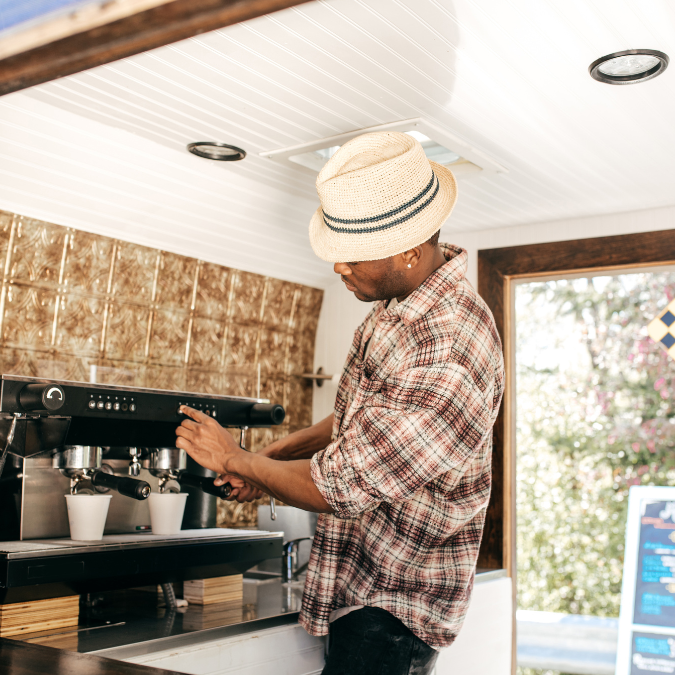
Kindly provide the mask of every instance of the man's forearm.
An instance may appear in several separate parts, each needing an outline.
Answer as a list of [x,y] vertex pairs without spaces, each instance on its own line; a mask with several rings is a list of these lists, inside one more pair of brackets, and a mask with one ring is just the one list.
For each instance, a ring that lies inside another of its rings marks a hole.
[[273,459],[285,461],[309,459],[317,452],[323,449],[330,443],[333,423],[333,414],[312,426],[293,433],[273,443],[265,449],[265,455]]
[[249,484],[278,499],[286,504],[309,511],[321,513],[332,513],[333,509],[327,503],[312,480],[310,472],[310,460],[306,459],[286,461],[280,461],[252,453],[240,453],[228,459],[227,472],[241,478]]
[[269,445],[259,453],[249,453],[240,448],[230,433],[209,416],[188,406],[181,406],[181,411],[187,417],[176,430],[176,447],[184,449],[202,466],[217,472],[220,476],[213,482],[220,486],[231,478],[233,483],[232,496],[239,501],[248,501],[259,490],[278,498],[288,504],[310,511],[330,513],[332,509],[326,502],[312,480],[310,472],[310,459],[294,459],[305,454],[310,457],[330,443],[332,424],[332,415],[309,428]]

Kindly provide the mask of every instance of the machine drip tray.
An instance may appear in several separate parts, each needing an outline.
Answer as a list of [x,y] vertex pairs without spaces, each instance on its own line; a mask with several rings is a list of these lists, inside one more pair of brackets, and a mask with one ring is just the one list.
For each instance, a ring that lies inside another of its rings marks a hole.
[[42,555],[53,555],[55,549],[60,549],[63,554],[81,550],[89,553],[102,550],[145,548],[151,546],[166,546],[171,545],[184,546],[192,543],[219,542],[226,540],[256,539],[281,537],[281,533],[253,530],[218,528],[184,530],[172,535],[155,535],[145,532],[138,533],[105,535],[101,541],[79,541],[66,538],[0,542],[0,556],[7,554],[12,557],[38,557]]
[[175,535],[159,536],[146,533],[113,535],[104,536],[103,541],[85,542],[62,539],[0,542],[0,603],[18,602],[65,595],[64,588],[69,589],[75,594],[230,575],[243,573],[263,560],[281,557],[283,538],[282,533],[248,530],[215,528],[200,530],[186,530]]

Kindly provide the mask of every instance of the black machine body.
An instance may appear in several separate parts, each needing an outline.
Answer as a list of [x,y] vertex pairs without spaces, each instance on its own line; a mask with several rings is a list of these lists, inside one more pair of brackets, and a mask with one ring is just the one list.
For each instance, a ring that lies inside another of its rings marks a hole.
[[226,427],[263,427],[281,424],[286,416],[283,407],[263,399],[247,398],[53,380],[2,375],[0,391],[0,447],[4,447],[15,417],[14,435],[8,451],[16,456],[27,457],[68,445],[86,445],[136,447],[155,447],[175,445],[175,429],[186,416],[178,411],[184,405],[200,410]]

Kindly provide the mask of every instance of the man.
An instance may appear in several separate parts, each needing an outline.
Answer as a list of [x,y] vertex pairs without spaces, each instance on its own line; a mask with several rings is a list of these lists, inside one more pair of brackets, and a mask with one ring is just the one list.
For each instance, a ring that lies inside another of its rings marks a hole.
[[438,649],[453,643],[468,608],[490,489],[492,428],[500,405],[504,375],[500,341],[490,311],[466,280],[467,252],[438,242],[438,231],[454,206],[457,192],[454,176],[448,169],[427,159],[419,142],[405,134],[387,132],[360,136],[342,146],[321,171],[316,182],[321,204],[310,223],[310,240],[316,254],[329,262],[360,301],[378,301],[356,333],[338,389],[334,414],[310,428],[291,434],[255,454],[241,451],[230,434],[209,417],[185,407],[190,418],[177,429],[178,443],[199,463],[220,473],[217,483],[231,482],[239,502],[270,494],[285,503],[320,514],[309,565],[300,622],[313,635],[331,634],[324,675],[423,674],[432,671]]

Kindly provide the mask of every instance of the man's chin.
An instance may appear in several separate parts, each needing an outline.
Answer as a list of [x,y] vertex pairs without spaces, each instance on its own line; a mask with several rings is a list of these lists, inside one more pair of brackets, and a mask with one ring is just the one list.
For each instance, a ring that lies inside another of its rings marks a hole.
[[359,301],[366,302],[373,302],[374,299],[362,293],[357,289],[350,284],[346,284],[346,290],[352,293]]
[[368,297],[364,295],[359,291],[358,290],[354,290],[352,291],[351,291],[355,297],[357,299],[363,302],[369,302],[371,301]]

